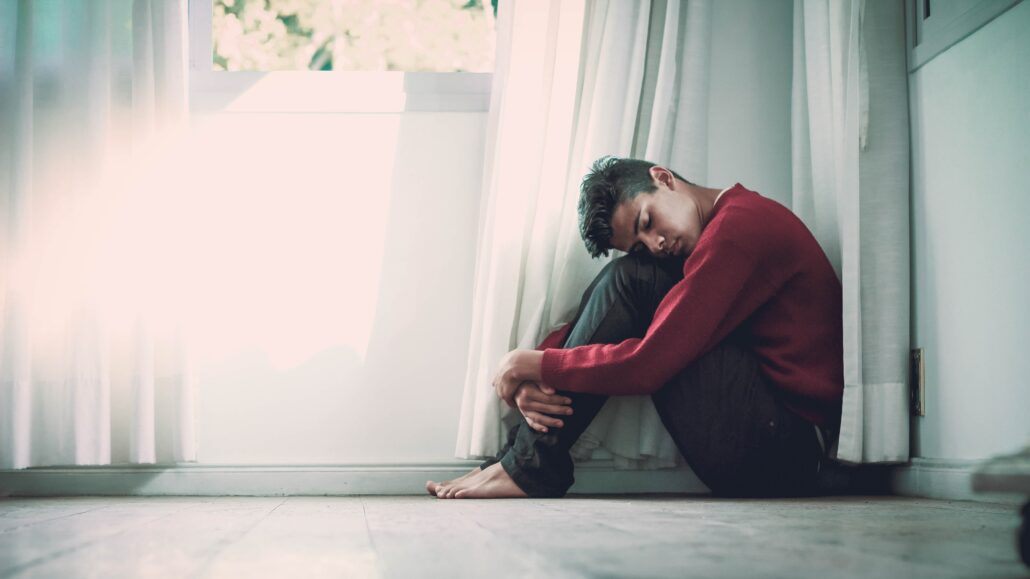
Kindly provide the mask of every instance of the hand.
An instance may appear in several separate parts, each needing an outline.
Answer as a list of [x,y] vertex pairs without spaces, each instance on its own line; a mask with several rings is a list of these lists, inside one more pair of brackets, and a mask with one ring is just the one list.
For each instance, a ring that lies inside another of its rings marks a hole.
[[499,398],[503,399],[512,409],[516,407],[514,396],[520,384],[527,381],[541,383],[541,367],[543,352],[534,350],[517,349],[510,352],[503,357],[492,383]]
[[548,426],[557,427],[562,427],[563,423],[560,419],[546,415],[570,415],[574,412],[570,405],[572,400],[562,395],[557,395],[554,389],[548,386],[526,381],[520,385],[515,395],[515,401],[519,410],[525,418],[530,427],[540,432],[548,432]]

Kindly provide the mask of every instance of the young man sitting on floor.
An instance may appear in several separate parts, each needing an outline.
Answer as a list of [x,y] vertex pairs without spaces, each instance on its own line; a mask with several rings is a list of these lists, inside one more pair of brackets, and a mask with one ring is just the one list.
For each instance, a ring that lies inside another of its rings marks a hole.
[[606,157],[597,161],[582,182],[579,209],[580,232],[593,258],[616,248],[628,254],[609,263],[587,289],[574,320],[549,336],[537,350],[514,350],[504,357],[493,382],[497,395],[522,414],[499,455],[457,480],[427,484],[427,490],[440,498],[562,497],[574,482],[570,448],[600,410],[608,396],[650,394],[661,419],[690,468],[716,494],[728,496],[789,496],[814,492],[817,473],[838,430],[843,388],[842,291],[834,270],[812,234],[789,209],[738,184],[723,190],[694,185],[669,169],[641,160]]

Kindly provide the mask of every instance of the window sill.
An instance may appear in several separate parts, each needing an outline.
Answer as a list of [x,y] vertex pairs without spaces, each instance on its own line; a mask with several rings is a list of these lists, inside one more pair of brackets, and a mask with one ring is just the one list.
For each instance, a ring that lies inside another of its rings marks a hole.
[[191,113],[387,113],[410,112],[486,112],[489,107],[492,73],[372,72],[325,72],[303,71],[248,72],[199,71],[193,70],[190,79]]

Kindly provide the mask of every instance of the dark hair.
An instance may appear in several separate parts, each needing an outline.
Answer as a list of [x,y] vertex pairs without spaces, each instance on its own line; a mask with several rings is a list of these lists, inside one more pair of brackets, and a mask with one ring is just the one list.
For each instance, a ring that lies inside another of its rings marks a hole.
[[[607,256],[612,247],[611,240],[613,234],[611,220],[618,205],[631,200],[641,193],[653,193],[657,188],[649,170],[657,164],[643,160],[605,156],[594,162],[590,170],[581,182],[578,207],[579,229],[587,249],[592,257]],[[689,183],[673,171],[674,177]]]

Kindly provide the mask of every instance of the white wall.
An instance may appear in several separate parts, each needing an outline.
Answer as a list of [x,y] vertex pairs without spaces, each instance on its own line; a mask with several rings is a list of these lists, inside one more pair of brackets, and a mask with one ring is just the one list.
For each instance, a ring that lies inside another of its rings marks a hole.
[[[225,233],[262,258],[242,261],[227,254],[212,286],[225,294],[206,325],[225,339],[208,336],[204,362],[198,369],[198,462],[206,464],[453,462],[469,328],[485,113],[405,113],[389,114],[215,114],[198,116],[209,149],[222,151],[219,165],[204,178]],[[230,349],[227,344],[241,341],[247,345]]]
[[708,135],[708,186],[725,187],[737,182],[789,207],[792,192],[790,116],[791,111],[793,0],[719,0],[712,3],[712,40]]
[[1022,2],[909,75],[912,137],[913,347],[923,347],[926,362],[927,416],[913,419],[913,454],[922,458],[978,459],[1015,450],[1030,441],[1030,292],[1030,228],[1026,228],[1030,212],[1030,2]]

